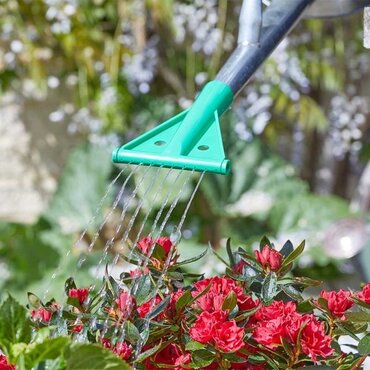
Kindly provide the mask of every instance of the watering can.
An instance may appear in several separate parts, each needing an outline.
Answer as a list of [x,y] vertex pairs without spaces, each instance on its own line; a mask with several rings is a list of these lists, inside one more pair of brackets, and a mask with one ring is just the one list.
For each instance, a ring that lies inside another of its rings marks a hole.
[[222,174],[227,175],[230,171],[231,165],[225,155],[220,128],[220,117],[230,106],[235,96],[243,89],[254,73],[269,56],[282,40],[302,17],[335,17],[348,15],[370,5],[370,0],[269,0],[270,5],[262,13],[262,0],[244,0],[241,10],[238,43],[237,47],[216,76],[214,80],[207,83],[197,97],[191,108],[180,113],[128,143],[114,150],[112,156],[113,162],[165,167]]

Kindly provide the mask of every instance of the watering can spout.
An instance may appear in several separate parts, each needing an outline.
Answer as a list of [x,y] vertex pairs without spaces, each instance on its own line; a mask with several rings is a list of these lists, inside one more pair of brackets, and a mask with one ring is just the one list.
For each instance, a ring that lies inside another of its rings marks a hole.
[[230,162],[225,156],[220,128],[219,118],[230,105],[233,99],[233,93],[228,85],[220,81],[212,81],[205,86],[190,109],[181,113],[121,147],[114,150],[112,158],[114,163],[130,163],[174,168],[198,171],[206,171],[221,174],[228,174],[230,170]]

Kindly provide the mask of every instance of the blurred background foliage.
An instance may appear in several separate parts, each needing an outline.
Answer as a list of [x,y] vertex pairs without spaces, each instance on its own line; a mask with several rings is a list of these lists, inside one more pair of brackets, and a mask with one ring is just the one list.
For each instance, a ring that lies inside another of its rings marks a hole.
[[[214,76],[235,46],[241,0],[181,0],[0,0],[0,78],[1,100],[12,93],[25,99],[41,103],[39,110],[47,109],[50,96],[58,92],[52,109],[45,117],[35,116],[43,122],[41,140],[57,126],[66,132],[60,144],[69,148],[65,156],[60,156],[63,170],[52,174],[58,185],[51,192],[50,199],[31,223],[9,222],[13,219],[5,213],[1,214],[0,235],[1,293],[8,289],[24,300],[26,291],[59,293],[64,278],[78,271],[81,284],[99,275],[96,266],[119,221],[121,202],[99,234],[93,254],[86,263],[78,265],[102,220],[108,213],[119,187],[116,183],[113,191],[104,198],[100,213],[96,212],[110,182],[119,172],[110,162],[110,152],[113,147],[129,140],[190,105],[198,90]],[[312,277],[326,279],[331,284],[345,278],[347,285],[368,279],[370,262],[368,236],[370,197],[370,54],[362,46],[362,16],[358,14],[344,19],[302,21],[255,76],[222,119],[225,149],[233,164],[233,173],[227,177],[206,175],[196,196],[185,225],[182,246],[184,257],[196,254],[209,243],[222,254],[226,237],[230,236],[235,244],[252,248],[265,233],[280,243],[290,238],[295,244],[305,238],[309,248],[295,271],[309,273]],[[189,181],[173,219],[179,219],[194,184]],[[162,204],[147,196],[143,201],[153,205],[153,214]],[[219,266],[211,260],[203,268],[209,272]],[[171,181],[163,183],[163,194],[171,192]],[[361,257],[352,255],[363,246]],[[131,189],[139,177],[138,173],[130,183]],[[86,227],[87,232],[77,244],[79,236]],[[46,160],[47,154],[42,152],[40,161]],[[0,178],[6,178],[6,173],[0,173]],[[171,233],[171,223],[165,231]]]

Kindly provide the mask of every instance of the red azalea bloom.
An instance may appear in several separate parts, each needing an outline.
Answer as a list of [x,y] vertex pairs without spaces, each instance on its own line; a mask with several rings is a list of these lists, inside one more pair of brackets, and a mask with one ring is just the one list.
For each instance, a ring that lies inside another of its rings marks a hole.
[[286,316],[291,315],[296,313],[296,304],[293,302],[289,302],[285,303],[282,301],[275,301],[268,306],[264,306],[262,307],[256,312],[254,316],[255,316],[256,320],[271,320],[276,318],[280,316]]
[[262,252],[258,250],[255,251],[255,253],[257,260],[262,266],[264,270],[271,271],[276,271],[280,269],[282,263],[283,255],[279,252],[273,249],[267,245],[265,245],[262,250]]
[[358,293],[357,298],[370,305],[370,282],[363,287],[362,291]]
[[101,338],[101,342],[103,347],[105,348],[109,348],[108,349],[112,347],[112,345],[110,339],[106,338]]
[[215,325],[214,336],[214,341],[217,348],[224,352],[233,352],[237,351],[242,348],[244,344],[243,341],[244,333],[244,329],[237,326],[235,320],[230,320],[232,321],[227,321],[222,323],[218,323]]
[[192,339],[201,343],[206,343],[210,342],[213,338],[214,334],[214,329],[215,325],[220,324],[226,321],[228,313],[224,311],[217,311],[210,313],[204,310],[199,316],[192,327],[190,329],[189,333]]
[[31,317],[36,321],[41,321],[48,322],[50,321],[52,316],[52,312],[47,310],[43,308],[39,308],[35,310],[32,310],[31,313]]
[[241,260],[241,261],[234,265],[233,268],[233,272],[241,275],[243,274],[243,270],[244,266],[248,265],[247,264],[245,261]]
[[334,352],[330,345],[332,340],[330,336],[325,334],[325,329],[323,323],[318,321],[313,315],[309,315],[309,320],[303,330],[302,334],[301,343],[302,351],[311,357],[313,361],[316,361],[317,357],[325,358],[329,356]]
[[72,329],[72,332],[80,333],[83,329],[85,327],[81,324],[77,324],[79,325],[75,325]]
[[8,360],[6,356],[0,353],[0,370],[14,370],[16,369],[15,365],[9,364]]
[[148,274],[149,270],[146,266],[145,268],[139,268],[132,270],[129,271],[129,273],[132,278],[136,278],[141,276],[144,275]]
[[345,311],[352,307],[354,303],[353,304],[352,297],[352,293],[341,289],[338,292],[334,291],[322,291],[319,296],[326,299],[328,303],[328,307],[331,313],[342,320],[346,319],[344,315]]
[[68,296],[71,298],[77,298],[81,306],[83,305],[89,294],[89,288],[81,288],[77,289],[70,289],[68,293]]
[[115,347],[111,350],[124,360],[128,360],[131,355],[133,351],[133,349],[131,345],[130,345],[126,342],[119,342],[114,346]]
[[[191,358],[189,353],[182,353],[181,349],[177,344],[171,343],[159,352],[147,360],[145,362],[145,370],[155,370],[159,369],[166,370],[181,370],[185,368],[182,365],[190,364]],[[166,364],[172,366],[168,368],[164,367],[159,368],[154,363],[162,364]]]
[[258,322],[258,325],[253,332],[252,336],[258,343],[263,345],[271,349],[276,349],[281,343],[281,339],[285,333],[285,327],[286,325],[284,321],[281,317],[271,320]]
[[153,307],[161,302],[161,299],[159,295],[157,295],[154,300],[154,303],[152,298],[151,300],[150,300],[138,307],[137,310],[139,314],[140,317],[143,318],[153,309]]
[[173,245],[169,237],[162,237],[155,239],[152,238],[148,236],[139,241],[137,245],[140,250],[141,250],[143,254],[147,255],[150,253],[150,249],[154,247],[155,243],[156,244],[160,245],[163,249],[165,253],[166,258],[167,257]]
[[257,342],[266,346],[271,349],[276,349],[281,343],[281,339],[283,338],[290,343],[294,345],[296,343],[299,331],[305,321],[305,317],[302,315],[296,312],[296,305],[292,302],[285,303],[282,301],[275,301],[269,306],[260,308],[253,317],[253,321],[256,325],[252,335]]
[[184,291],[180,289],[175,292],[172,292],[170,297],[170,301],[164,312],[164,315],[167,317],[171,318],[176,316],[177,312],[176,308],[176,304],[177,302],[184,293]]
[[[137,243],[138,248],[141,250],[143,254],[148,255],[152,253],[156,245],[160,246],[163,250],[164,254],[163,258],[160,260],[154,257],[150,257],[150,260],[154,267],[158,269],[162,269],[163,263],[168,257],[170,253],[173,248],[173,244],[169,237],[162,237],[155,239],[150,237],[146,237],[142,239]],[[178,256],[174,255],[176,256],[171,256],[171,265],[176,262]]]
[[234,291],[237,297],[237,301],[239,310],[249,310],[254,308],[258,305],[258,301],[254,302],[250,296],[243,293],[243,288],[236,283],[233,279],[226,277],[216,277],[218,276],[207,279],[204,279],[193,284],[194,289],[192,293],[193,297],[194,297],[205,290],[210,283],[211,287],[207,293],[196,300],[196,304],[204,311],[212,312],[221,310],[224,301],[227,295],[232,291]]
[[119,309],[125,318],[127,318],[131,313],[135,306],[135,299],[130,293],[123,291],[121,291],[119,296],[115,301]]

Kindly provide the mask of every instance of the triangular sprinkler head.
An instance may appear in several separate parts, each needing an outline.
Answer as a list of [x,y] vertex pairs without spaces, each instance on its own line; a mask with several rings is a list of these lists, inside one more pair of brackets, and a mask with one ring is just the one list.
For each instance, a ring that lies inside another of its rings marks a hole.
[[179,150],[181,145],[175,145],[176,133],[189,111],[184,111],[128,143],[114,150],[112,157],[114,163],[124,163],[166,167],[181,169],[212,172],[222,174],[228,174],[230,170],[230,161],[225,156],[220,129],[218,115],[215,111],[215,118],[208,129],[194,145],[192,149],[189,153],[184,155],[176,151],[170,149],[176,146]]
[[230,161],[225,157],[220,128],[219,117],[232,102],[232,94],[228,86],[218,81],[207,84],[191,108],[181,113],[119,148],[114,150],[112,158],[114,163],[124,163],[166,167],[190,170],[211,172],[221,174],[228,174],[230,170]]

